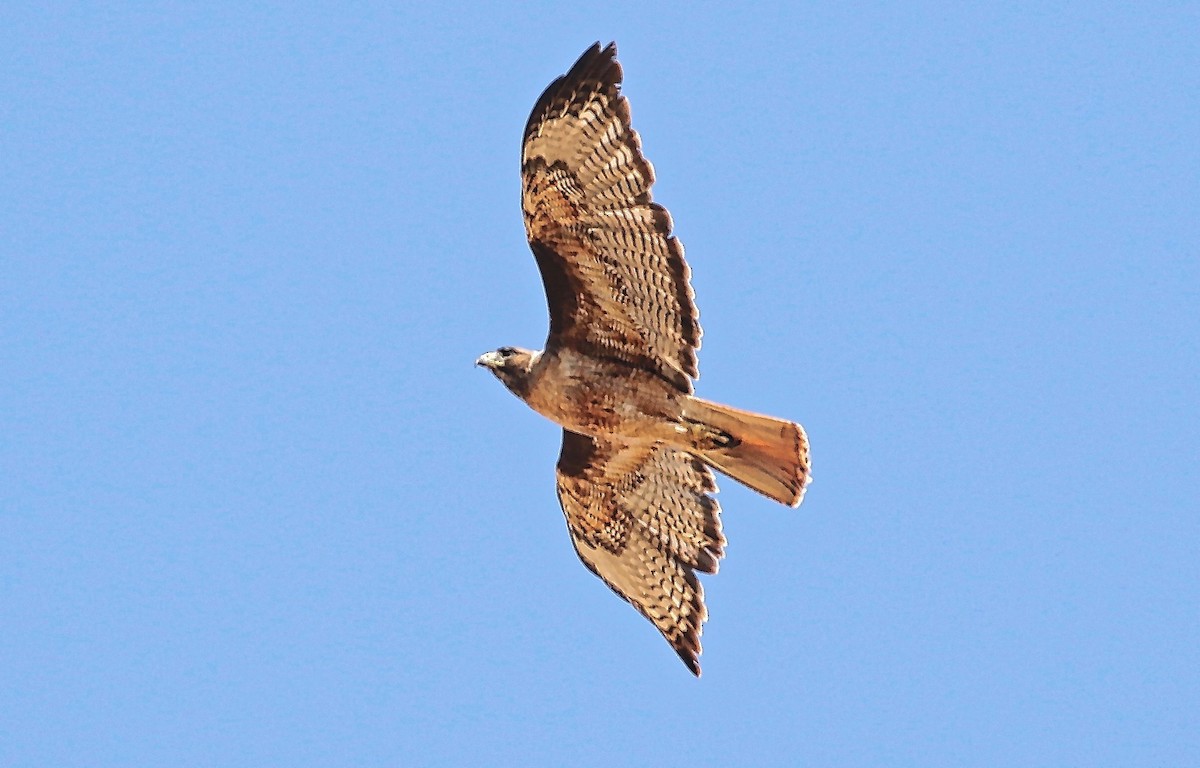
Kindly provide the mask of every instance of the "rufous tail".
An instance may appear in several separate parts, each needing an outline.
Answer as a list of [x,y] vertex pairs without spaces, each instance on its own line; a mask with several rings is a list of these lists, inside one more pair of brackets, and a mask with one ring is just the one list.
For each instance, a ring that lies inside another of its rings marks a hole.
[[810,480],[808,441],[803,428],[796,423],[743,410],[689,396],[684,403],[684,419],[700,428],[700,435],[708,435],[698,441],[695,449],[700,458],[708,465],[767,497],[792,507],[799,505]]

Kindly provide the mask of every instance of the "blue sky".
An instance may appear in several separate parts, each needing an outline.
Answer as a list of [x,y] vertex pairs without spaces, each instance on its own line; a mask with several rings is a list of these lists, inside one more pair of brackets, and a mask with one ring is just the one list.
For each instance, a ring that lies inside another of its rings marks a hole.
[[[782,4],[735,8],[607,3],[582,11],[552,5],[416,7],[399,4],[7,4],[0,14],[0,760],[6,766],[784,765],[1059,766],[1193,765],[1200,754],[1200,524],[1196,462],[1200,431],[1200,8],[1194,3]],[[703,679],[693,680],[654,630],[582,567],[571,549],[552,486],[559,435],[471,362],[500,344],[540,347],[547,318],[536,268],[522,237],[517,176],[520,131],[537,94],[594,40],[618,40],[633,116],[692,267],[705,332],[700,395],[801,421],[811,436],[815,480],[801,509],[785,510],[725,480],[720,497],[730,546],[719,576],[709,578]]]

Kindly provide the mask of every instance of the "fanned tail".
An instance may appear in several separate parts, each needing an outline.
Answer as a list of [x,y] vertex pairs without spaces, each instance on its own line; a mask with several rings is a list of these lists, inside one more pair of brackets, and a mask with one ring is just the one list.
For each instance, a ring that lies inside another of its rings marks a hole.
[[810,478],[808,441],[803,428],[796,423],[739,409],[690,396],[684,403],[684,419],[700,426],[715,439],[704,440],[698,448],[698,455],[708,465],[767,497],[792,507],[799,506]]

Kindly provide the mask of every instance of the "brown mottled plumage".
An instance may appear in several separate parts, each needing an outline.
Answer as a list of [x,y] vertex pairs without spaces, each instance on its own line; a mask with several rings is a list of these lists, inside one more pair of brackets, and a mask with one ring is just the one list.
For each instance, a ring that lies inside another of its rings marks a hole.
[[712,467],[781,503],[798,506],[809,479],[808,444],[800,425],[692,397],[701,332],[682,245],[673,235],[668,210],[650,200],[654,173],[631,126],[629,103],[620,93],[622,74],[614,46],[594,45],[541,95],[526,125],[522,155],[522,202],[528,239],[543,279],[550,312],[549,335],[542,353],[504,346],[479,358],[517,397],[565,429],[557,470],[558,493],[574,546],[584,564],[655,624],[691,671],[699,676],[700,633],[707,614],[696,572],[715,573],[725,545]]

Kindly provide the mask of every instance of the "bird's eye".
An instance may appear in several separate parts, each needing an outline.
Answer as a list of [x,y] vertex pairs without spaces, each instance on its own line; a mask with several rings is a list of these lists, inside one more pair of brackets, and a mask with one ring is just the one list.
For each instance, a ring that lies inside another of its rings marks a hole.
[[515,352],[514,348],[505,346],[507,347],[502,347],[497,350],[500,355],[506,358],[512,356]]

